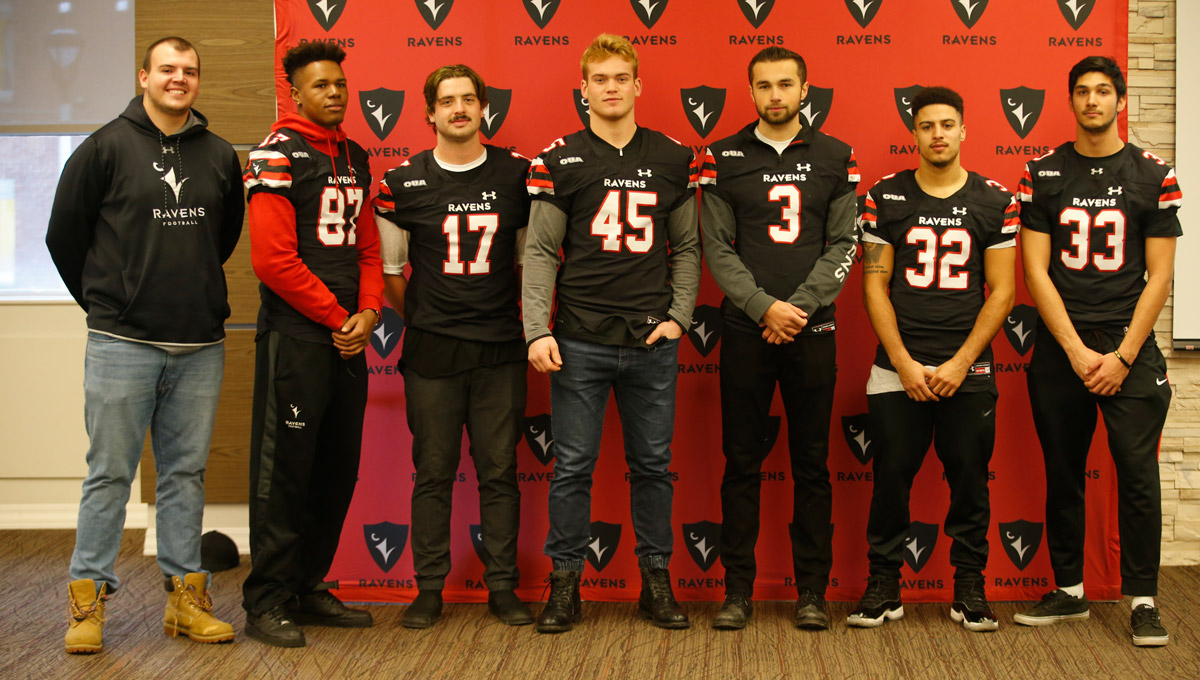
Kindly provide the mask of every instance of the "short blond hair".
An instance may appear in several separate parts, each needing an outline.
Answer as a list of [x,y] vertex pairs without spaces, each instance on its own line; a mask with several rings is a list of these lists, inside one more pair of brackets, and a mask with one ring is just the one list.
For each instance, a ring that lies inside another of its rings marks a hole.
[[604,61],[612,57],[619,57],[631,64],[634,78],[638,77],[639,60],[635,49],[628,39],[618,35],[604,33],[597,36],[584,52],[581,58],[581,71],[584,78],[588,78],[588,65]]

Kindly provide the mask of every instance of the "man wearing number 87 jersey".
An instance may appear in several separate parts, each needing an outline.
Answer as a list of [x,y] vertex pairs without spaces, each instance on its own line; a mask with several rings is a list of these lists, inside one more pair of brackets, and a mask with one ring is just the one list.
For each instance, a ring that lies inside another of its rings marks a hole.
[[[476,470],[490,611],[510,626],[533,623],[531,612],[512,592],[518,584],[517,547],[520,496],[517,482],[515,448],[521,434],[526,396],[526,356],[518,305],[517,254],[528,218],[529,198],[524,185],[530,162],[521,156],[480,142],[479,128],[487,102],[484,81],[466,65],[436,68],[424,83],[426,115],[437,136],[436,149],[423,151],[386,174],[375,204],[383,254],[385,285],[389,301],[406,318],[402,355],[408,423],[413,435],[412,457],[417,472],[412,495],[412,551],[419,594],[401,620],[409,628],[429,628],[441,616],[443,583],[450,569],[451,500],[465,425]],[[402,275],[406,263],[411,265],[411,282]]]
[[1026,284],[1037,305],[1041,321],[1027,379],[1036,430],[1043,451],[1046,473],[1046,536],[1057,588],[1032,608],[1013,617],[1019,624],[1040,625],[1089,616],[1082,580],[1085,526],[1085,465],[1099,410],[1104,418],[1116,474],[1122,592],[1132,597],[1132,641],[1137,646],[1162,646],[1169,641],[1153,599],[1156,594],[1160,553],[1161,513],[1157,451],[1171,396],[1164,359],[1154,340],[1152,329],[1170,291],[1176,239],[1182,233],[1177,213],[1183,199],[1172,168],[1153,155],[1121,140],[1115,123],[1126,102],[1126,84],[1118,65],[1107,57],[1085,57],[1069,73],[1070,104],[1076,120],[1076,139],[1027,164],[1020,186],[1023,256]]
[[371,181],[366,153],[340,130],[347,101],[346,79],[340,65],[346,52],[329,43],[309,42],[289,50],[282,61],[298,111],[276,121],[268,138],[250,153],[244,182],[248,190],[252,265],[261,283],[251,433],[250,490],[250,538],[252,569],[243,586],[247,635],[270,645],[294,647],[306,644],[298,624],[350,627],[371,626],[371,614],[346,608],[320,585],[333,559],[357,479],[364,412],[367,398],[367,365],[362,352],[379,317],[383,291],[378,238],[368,201]]
[[785,408],[794,492],[791,546],[798,598],[794,622],[799,628],[828,629],[824,596],[832,564],[831,489],[827,464],[829,431],[836,375],[834,302],[853,263],[857,244],[855,222],[858,167],[851,147],[801,123],[800,104],[808,90],[806,66],[800,54],[778,47],[758,51],[748,66],[751,95],[760,118],[736,134],[713,144],[706,155],[701,175],[703,236],[710,271],[726,296],[722,306],[725,330],[721,345],[722,448],[726,461],[721,487],[722,516],[721,560],[725,568],[726,601],[712,624],[717,629],[741,629],[748,622],[756,573],[755,548],[759,527],[761,466],[767,455],[769,412],[777,382]]
[[959,148],[965,137],[962,97],[945,87],[921,89],[913,99],[914,140],[919,154],[919,167],[882,178],[866,195],[863,213],[863,294],[868,316],[880,342],[866,387],[874,447],[872,496],[867,529],[869,577],[863,599],[847,619],[848,626],[874,627],[903,615],[899,584],[910,521],[909,506],[911,487],[932,441],[951,491],[944,531],[953,542],[949,558],[956,571],[951,618],[971,631],[995,631],[999,625],[987,602],[982,573],[987,564],[989,515],[988,466],[993,451],[997,396],[990,343],[1014,305],[1015,238],[1020,225],[1015,198],[1003,186],[961,167]]
[[[688,628],[689,621],[672,594],[668,569],[673,547],[671,517],[673,491],[670,470],[679,339],[688,327],[699,285],[700,256],[695,193],[697,171],[694,153],[662,134],[636,125],[633,106],[641,91],[637,53],[626,38],[602,33],[583,53],[581,93],[589,100],[589,128],[555,141],[532,163],[528,186],[533,198],[524,266],[523,311],[529,361],[538,372],[550,373],[556,472],[549,489],[549,531],[544,552],[552,559],[551,592],[537,623],[539,632],[566,632],[580,616],[580,577],[589,545],[592,473],[598,457],[605,412],[610,392],[616,393],[630,475],[632,520],[643,585],[637,613],[663,628]],[[553,334],[548,326],[554,293],[558,295]]]

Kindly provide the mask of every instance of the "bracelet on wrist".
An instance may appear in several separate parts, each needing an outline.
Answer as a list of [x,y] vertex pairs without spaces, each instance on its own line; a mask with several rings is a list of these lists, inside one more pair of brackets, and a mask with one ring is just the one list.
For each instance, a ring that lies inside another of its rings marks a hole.
[[1119,351],[1119,349],[1114,349],[1113,353],[1115,356],[1127,369],[1131,369],[1132,367],[1131,363],[1124,358]]

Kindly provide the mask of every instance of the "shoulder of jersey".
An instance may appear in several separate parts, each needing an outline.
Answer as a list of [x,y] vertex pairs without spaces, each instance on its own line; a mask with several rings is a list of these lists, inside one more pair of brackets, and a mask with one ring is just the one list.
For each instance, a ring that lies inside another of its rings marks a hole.
[[695,154],[692,149],[666,134],[650,129],[644,130],[650,135],[649,140],[653,150],[656,152],[660,150],[664,154],[677,154],[684,163],[689,162]]
[[249,151],[247,163],[242,182],[247,190],[262,187],[273,189],[284,189],[292,185],[292,167],[293,159],[300,162],[311,161],[311,156],[304,147],[304,143],[298,139],[299,135],[285,128],[271,133],[256,147]]
[[1002,208],[1006,206],[1014,200],[1014,194],[1004,185],[981,174],[975,173],[976,176],[985,190],[979,193],[990,203],[994,203]]
[[876,204],[885,203],[902,203],[906,204],[912,202],[908,195],[910,191],[908,178],[912,171],[902,171],[895,173],[889,174],[879,179],[868,192],[871,198]]
[[484,145],[488,153],[488,160],[490,161],[494,159],[500,163],[521,166],[526,168],[532,163],[530,159],[517,152],[504,148],[491,145]]
[[1169,174],[1173,174],[1174,169],[1162,159],[1153,153],[1132,144],[1129,145],[1133,157],[1133,161],[1141,172],[1146,172],[1159,179]]
[[837,138],[816,129],[813,133],[811,144],[814,149],[821,149],[833,154],[839,153],[847,155],[853,155],[853,150],[852,146]]

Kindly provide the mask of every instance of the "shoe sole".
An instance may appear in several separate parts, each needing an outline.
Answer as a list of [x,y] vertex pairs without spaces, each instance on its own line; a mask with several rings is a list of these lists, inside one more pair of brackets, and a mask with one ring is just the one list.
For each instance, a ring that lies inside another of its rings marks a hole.
[[368,628],[373,626],[373,619],[369,618],[364,621],[356,621],[352,619],[344,620],[316,615],[309,615],[293,612],[290,614],[293,621],[298,625],[302,625],[322,627],[347,628]]
[[1044,626],[1053,624],[1062,621],[1079,620],[1088,619],[1090,616],[1090,611],[1085,611],[1080,613],[1062,615],[1040,616],[1032,616],[1021,613],[1015,614],[1013,617],[1014,622],[1022,625],[1031,626]]
[[510,626],[522,626],[532,624],[535,620],[531,612],[526,612],[516,615],[512,615],[506,616],[494,610],[489,603],[489,613],[504,624]]
[[1155,647],[1166,646],[1169,641],[1169,635],[1163,636],[1140,636],[1134,635],[1132,638],[1133,645],[1141,647]]
[[897,608],[885,610],[879,617],[873,618],[867,618],[863,616],[852,614],[847,617],[846,622],[847,626],[862,628],[873,628],[881,626],[885,621],[892,620],[897,620],[903,618],[904,612],[903,605]]
[[967,620],[965,616],[956,610],[951,609],[950,613],[950,617],[953,622],[962,624],[965,629],[972,632],[989,632],[998,630],[999,625],[997,620],[987,620],[979,622],[971,622]]
[[234,631],[206,636],[192,633],[189,629],[168,623],[164,623],[164,634],[174,637],[182,635],[196,642],[210,644],[232,642],[235,636]]
[[414,620],[406,619],[402,617],[400,626],[411,629],[426,629],[431,627],[436,624],[440,617],[440,615],[429,619],[419,620]]
[[690,628],[690,621],[686,619],[678,622],[661,622],[654,619],[652,613],[639,608],[637,612],[638,617],[649,620],[654,626],[665,629],[678,630]]
[[747,624],[747,621],[737,621],[714,619],[711,627],[716,630],[741,630],[745,628]]
[[795,621],[795,627],[800,629],[809,630],[829,630],[829,624],[828,620],[823,620],[812,618],[806,618],[806,619]]
[[98,645],[93,645],[78,644],[74,645],[67,645],[65,649],[66,653],[73,654],[94,654],[102,651],[102,644]]
[[287,648],[298,648],[306,646],[306,641],[303,637],[298,640],[286,640],[265,635],[252,625],[245,625],[244,632],[247,637],[271,646]]
[[568,632],[572,630],[574,625],[578,623],[581,619],[581,613],[570,618],[569,622],[562,624],[545,624],[541,622],[537,622],[536,631],[539,633],[545,633],[550,634]]

